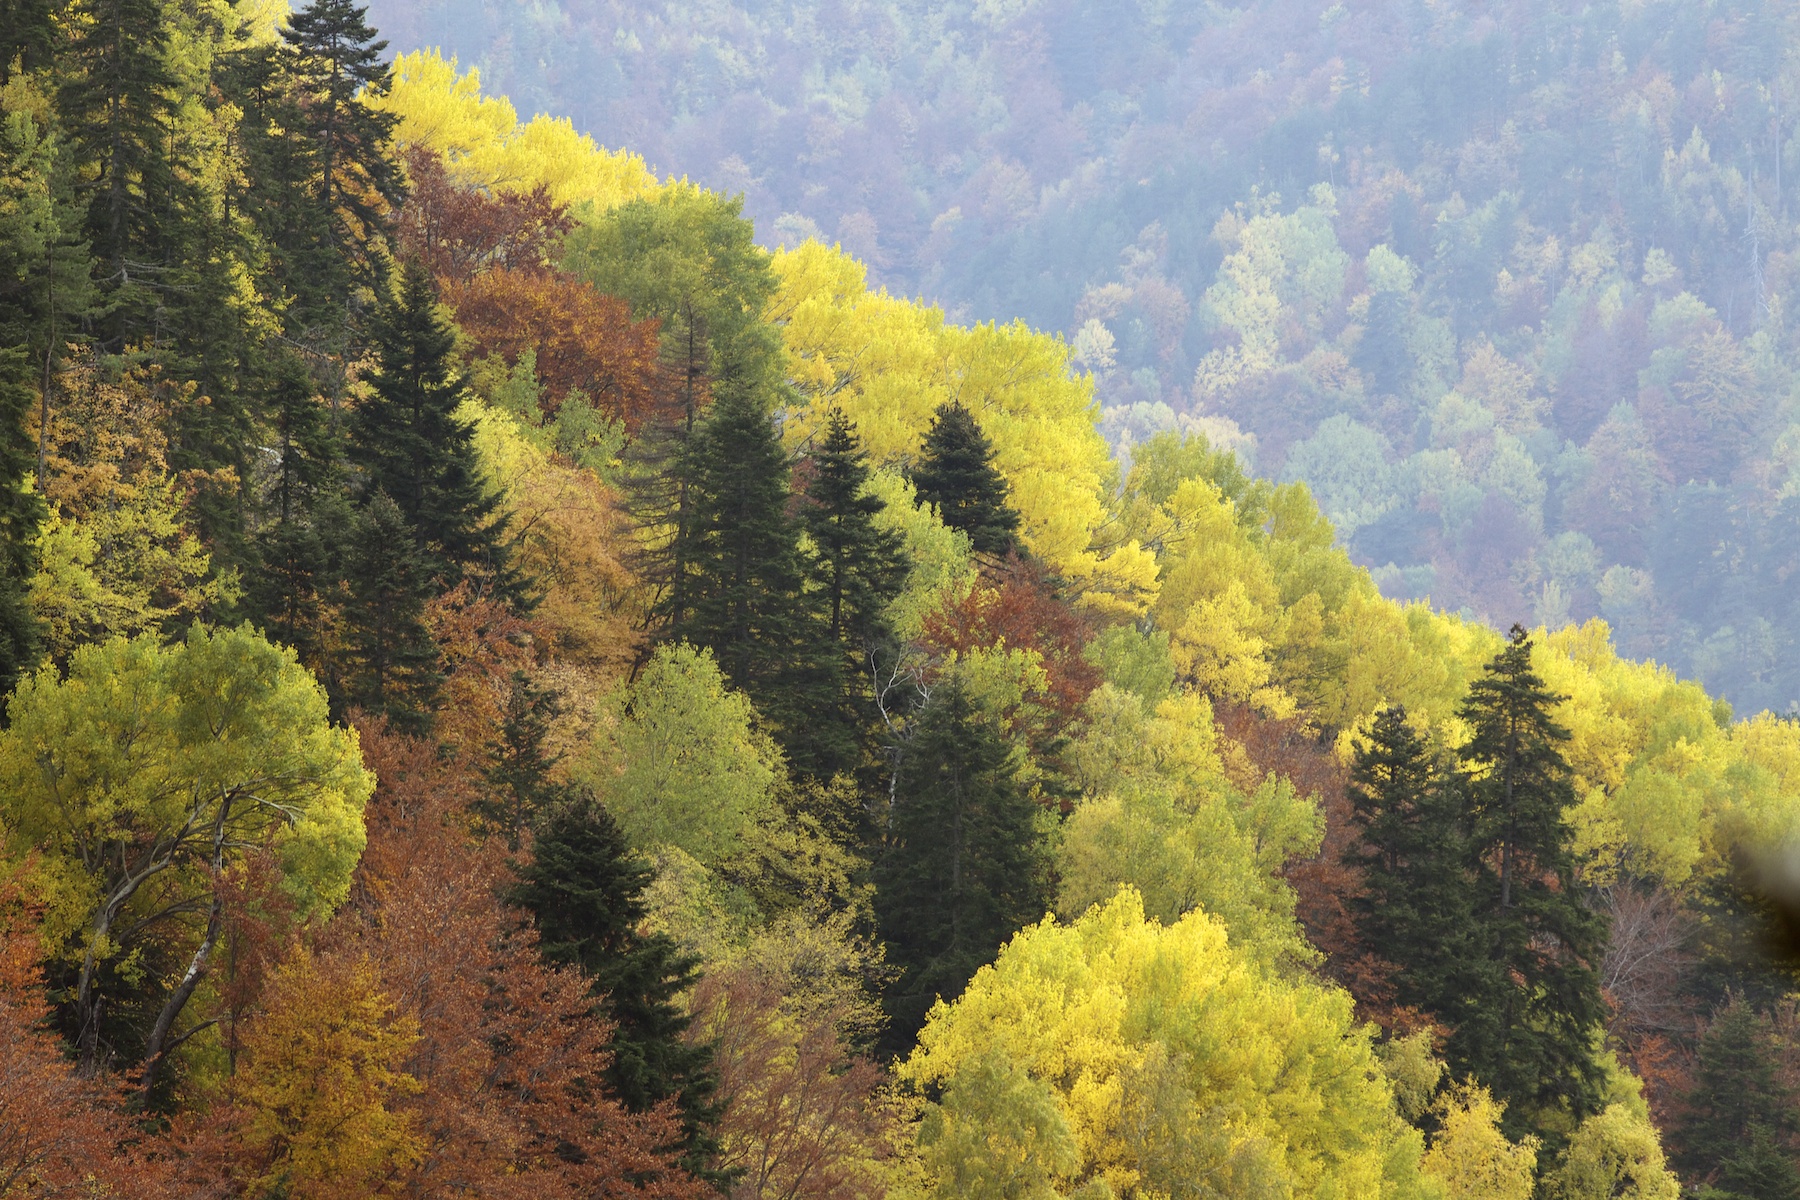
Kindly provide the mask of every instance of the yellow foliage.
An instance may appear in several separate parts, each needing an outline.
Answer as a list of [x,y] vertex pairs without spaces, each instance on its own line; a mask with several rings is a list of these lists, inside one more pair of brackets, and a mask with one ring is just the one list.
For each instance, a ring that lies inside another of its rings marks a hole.
[[854,421],[875,464],[890,468],[904,466],[916,454],[938,405],[955,400],[967,406],[995,446],[997,466],[1009,484],[1011,503],[1021,513],[1024,544],[1073,587],[1084,605],[1105,616],[1141,614],[1157,586],[1155,557],[1135,540],[1109,541],[1107,501],[1113,470],[1107,448],[1097,429],[1091,378],[1072,371],[1068,348],[1060,339],[1032,331],[1022,323],[960,327],[947,324],[941,310],[867,289],[865,267],[840,251],[811,242],[773,256],[780,287],[768,313],[782,331],[789,373],[802,398],[784,428],[796,443],[814,434],[830,407],[839,407]]
[[1440,1129],[1422,1163],[1423,1172],[1442,1183],[1446,1200],[1530,1200],[1533,1194],[1538,1146],[1535,1137],[1514,1145],[1503,1135],[1498,1124],[1504,1108],[1486,1089],[1473,1084],[1452,1088],[1438,1106]]
[[[1121,1195],[1169,1195],[1196,1177],[1220,1180],[1222,1194],[1290,1194],[1297,1197],[1392,1197],[1426,1195],[1417,1174],[1419,1136],[1400,1121],[1365,1030],[1356,1028],[1348,995],[1306,978],[1274,972],[1236,948],[1217,918],[1194,911],[1168,927],[1146,919],[1140,896],[1129,887],[1069,925],[1050,918],[1018,935],[952,1005],[937,1004],[900,1075],[915,1085],[986,1091],[991,1132],[1007,1144],[1061,1145],[1062,1128],[1074,1139],[1074,1159],[1052,1152],[1043,1162],[1044,1185],[1062,1191],[1099,1180]],[[933,1162],[940,1180],[956,1163]],[[979,1154],[983,1140],[969,1135],[964,1142]]]
[[399,1172],[422,1159],[424,1140],[408,1114],[391,1110],[390,1101],[420,1092],[419,1083],[403,1070],[403,1062],[420,1035],[412,1017],[397,1014],[367,960],[353,964],[321,963],[303,948],[295,950],[276,972],[267,1010],[253,1022],[243,1042],[248,1064],[236,1079],[234,1100],[241,1117],[239,1143],[246,1153],[238,1168],[257,1172],[250,1186],[310,1200],[357,1200],[396,1192]]
[[554,201],[571,206],[590,205],[603,212],[633,199],[654,194],[661,186],[638,154],[608,151],[574,129],[570,120],[540,114],[521,125],[512,103],[504,97],[482,96],[478,68],[459,75],[455,57],[445,60],[435,48],[400,55],[394,60],[392,82],[387,94],[369,97],[371,106],[399,117],[394,136],[399,144],[423,146],[440,154],[453,178],[462,184],[500,191],[530,191],[543,186]]

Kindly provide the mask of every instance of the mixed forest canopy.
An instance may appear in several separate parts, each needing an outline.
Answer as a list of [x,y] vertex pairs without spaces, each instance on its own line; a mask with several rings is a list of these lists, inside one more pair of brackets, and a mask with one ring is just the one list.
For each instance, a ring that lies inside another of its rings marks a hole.
[[[755,226],[740,195],[659,175],[552,114],[529,117],[438,51],[392,49],[354,0],[284,7],[245,0],[0,0],[0,1197],[85,1197],[1161,1200],[1176,1197],[1447,1200],[1791,1200],[1800,1195],[1800,978],[1764,947],[1769,917],[1746,866],[1800,838],[1800,723],[1633,655],[1646,626],[1600,620],[1573,582],[1517,575],[1522,618],[1395,594],[1394,579],[1455,561],[1357,565],[1365,531],[1423,513],[1485,548],[1577,544],[1490,538],[1500,493],[1345,504],[1343,488],[1429,476],[1454,493],[1474,463],[1548,504],[1540,453],[1563,417],[1537,338],[1587,368],[1638,318],[1659,369],[1604,419],[1643,422],[1648,480],[1669,445],[1698,456],[1727,421],[1693,382],[1734,361],[1779,413],[1779,254],[1767,252],[1760,316],[1733,309],[1712,251],[1552,233],[1505,187],[1454,216],[1426,215],[1449,175],[1394,166],[1386,220],[1415,206],[1421,243],[1353,237],[1360,175],[1249,197],[1220,222],[1184,404],[1119,417],[1125,301],[1063,338],[1012,314],[976,323],[878,286],[852,246]],[[1545,323],[1467,332],[1432,271],[1485,269],[1440,248],[1464,219],[1506,263],[1529,231]],[[1432,48],[1580,29],[1433,9]],[[1728,487],[1773,487],[1763,427],[1741,424]],[[981,6],[982,28],[1020,32],[1062,11]],[[1620,558],[1596,582],[1629,577],[1652,613],[1664,578]],[[1373,67],[1345,102],[1372,121],[1387,85]],[[1645,55],[1765,45],[1718,37],[1648,45]],[[1334,7],[1306,21],[1355,31],[1371,18]],[[1217,39],[1274,9],[1199,21]],[[1405,451],[1398,428],[1466,439]],[[1659,443],[1656,412],[1702,423]],[[1333,466],[1309,482],[1267,457]]]
[[1795,570],[1795,229],[1800,13],[1786,0],[1256,2],[1237,5],[991,0],[968,4],[691,4],[636,0],[577,5],[375,0],[374,13],[400,44],[441,47],[494,88],[726,194],[742,192],[766,243],[839,242],[894,293],[927,296],[963,319],[1015,320],[1062,332],[1096,382],[1107,436],[1122,453],[1160,429],[1199,429],[1235,448],[1266,477],[1307,481],[1351,553],[1393,598],[1424,598],[1503,628],[1515,619],[1552,628],[1602,615],[1628,653],[1668,663],[1746,712],[1800,704],[1800,616],[1786,583]]

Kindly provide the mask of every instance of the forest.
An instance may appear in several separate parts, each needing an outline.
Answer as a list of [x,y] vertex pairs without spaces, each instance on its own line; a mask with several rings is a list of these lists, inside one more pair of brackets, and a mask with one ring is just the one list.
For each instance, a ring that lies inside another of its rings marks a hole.
[[[1427,394],[1379,391],[1376,347],[1467,349],[1430,416],[1468,442],[1421,452],[1451,490],[1464,460],[1529,481],[1539,438],[1494,417],[1553,411],[1507,345],[1457,330],[1403,242],[1345,250],[1351,188],[1232,208],[1209,305],[1243,322],[1190,367],[1243,409],[1120,427],[1110,316],[1069,336],[899,297],[841,240],[760,238],[742,195],[667,176],[549,112],[529,116],[436,49],[395,51],[354,0],[2,0],[0,26],[0,1197],[876,1200],[1798,1200],[1800,1193],[1800,977],[1772,945],[1762,874],[1800,839],[1800,723],[1779,705],[1738,704],[1637,649],[1647,630],[1549,585],[1509,618],[1405,593],[1356,557],[1390,512],[1342,506],[1375,426],[1338,412],[1286,451],[1318,470],[1263,473],[1286,386],[1325,363],[1380,412]],[[1633,290],[1622,241],[1589,281],[1612,316],[1694,340],[1661,344],[1667,416],[1722,421],[1681,372],[1729,359],[1774,380],[1781,336],[1698,298],[1707,254],[1653,261]]]
[[1600,615],[1630,655],[1666,662],[1746,712],[1800,705],[1800,618],[1786,582],[1794,574],[1797,341],[1785,314],[1797,280],[1791,192],[1800,175],[1800,10],[1789,0],[1257,0],[1227,5],[1049,0],[733,3],[373,0],[397,44],[440,47],[497,89],[643,155],[654,167],[745,198],[769,244],[839,241],[896,294],[924,295],[961,320],[1026,320],[1075,346],[1107,412],[1103,428],[1128,465],[1129,446],[1161,430],[1202,430],[1274,480],[1306,482],[1353,554],[1392,599],[1421,599],[1504,628],[1517,618],[1552,629]]

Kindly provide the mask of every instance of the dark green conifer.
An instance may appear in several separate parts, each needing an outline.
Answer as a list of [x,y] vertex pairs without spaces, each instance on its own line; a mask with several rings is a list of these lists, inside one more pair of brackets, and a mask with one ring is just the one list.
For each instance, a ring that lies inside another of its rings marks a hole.
[[639,1112],[674,1097],[684,1118],[684,1164],[701,1174],[716,1148],[715,1130],[720,1113],[710,1046],[689,1044],[682,1038],[690,1022],[676,998],[693,983],[697,963],[665,934],[640,933],[646,913],[642,895],[652,876],[647,865],[633,854],[612,816],[589,795],[553,807],[540,822],[530,861],[517,868],[520,881],[508,898],[531,913],[540,937],[540,952],[548,962],[579,969],[615,1024],[612,1061],[604,1074],[613,1092],[628,1107]]
[[1595,966],[1606,939],[1606,919],[1581,901],[1564,813],[1575,801],[1570,772],[1559,747],[1570,735],[1550,718],[1550,709],[1562,698],[1549,692],[1531,667],[1531,638],[1515,624],[1508,643],[1473,684],[1460,713],[1473,733],[1462,754],[1475,922],[1489,966],[1483,995],[1471,996],[1444,1048],[1454,1073],[1476,1076],[1507,1104],[1508,1132],[1550,1134],[1549,1114],[1565,1111],[1582,1118],[1601,1105],[1603,1078],[1594,1056],[1595,1037],[1606,1015]]
[[23,349],[0,350],[0,695],[9,694],[21,676],[38,662],[39,630],[26,596],[36,564],[35,540],[47,513],[39,493],[24,486],[36,467],[33,442],[27,435],[27,418],[38,397],[29,382],[34,371]]
[[1410,726],[1404,707],[1392,706],[1378,714],[1367,739],[1357,744],[1349,794],[1360,840],[1345,849],[1345,862],[1362,874],[1362,890],[1349,904],[1361,940],[1374,954],[1400,968],[1393,980],[1396,1002],[1432,1013],[1447,1026],[1457,1027],[1476,980],[1486,975],[1485,948],[1472,939],[1473,909],[1458,782],[1441,768],[1426,741]]
[[1776,1074],[1777,1052],[1769,1022],[1740,997],[1734,997],[1718,1012],[1698,1045],[1693,1089],[1687,1097],[1686,1118],[1679,1130],[1677,1162],[1690,1177],[1712,1181],[1729,1196],[1752,1200],[1793,1200],[1800,1195],[1800,1171],[1778,1142],[1795,1127],[1794,1097]]
[[536,815],[571,797],[569,787],[551,777],[560,757],[549,754],[546,744],[552,721],[562,712],[556,694],[535,686],[527,673],[514,670],[501,716],[500,736],[488,744],[489,762],[483,773],[487,791],[475,806],[476,812],[507,837],[509,846],[516,849],[524,832],[533,825]]
[[[405,192],[404,176],[389,142],[397,117],[370,107],[368,98],[387,91],[391,67],[381,58],[387,44],[366,21],[367,8],[349,0],[317,0],[293,15],[281,33],[286,46],[279,62],[287,91],[280,109],[295,122],[288,127],[300,144],[276,151],[305,182],[311,205],[302,208],[291,202],[283,251],[289,258],[289,280],[308,324],[330,325],[342,319],[353,287],[374,287],[384,275],[383,261],[369,249]],[[309,234],[318,236],[311,245],[303,240]]]
[[1016,547],[1020,515],[1008,505],[1008,486],[993,464],[994,449],[968,409],[959,403],[940,404],[923,444],[921,459],[911,474],[920,502],[934,503],[944,524],[967,533],[976,552],[1001,557]]
[[1036,807],[1020,782],[1014,751],[957,680],[940,682],[901,747],[884,847],[875,865],[877,919],[892,964],[901,971],[886,995],[890,1048],[897,1052],[911,1043],[935,998],[954,999],[980,967],[992,961],[1003,943],[1026,924],[1041,919],[1048,905],[1045,862],[1036,827]]
[[467,392],[453,365],[455,332],[438,305],[435,285],[421,265],[408,264],[398,296],[382,305],[373,331],[377,368],[371,380],[372,392],[353,413],[348,458],[363,471],[365,493],[385,492],[400,509],[432,574],[446,587],[470,575],[479,576],[500,595],[517,600],[523,588],[510,562],[503,517],[496,515],[496,499],[485,492],[470,427],[455,415]]
[[346,599],[343,608],[348,654],[339,689],[345,703],[385,717],[405,732],[420,732],[429,725],[431,704],[440,683],[438,650],[423,622],[425,605],[432,592],[430,576],[414,545],[414,536],[397,504],[379,491],[354,517],[345,554]]
[[874,524],[886,503],[868,491],[869,465],[854,426],[840,409],[832,410],[822,443],[813,451],[802,521],[814,547],[814,572],[827,640],[838,656],[838,693],[829,712],[818,715],[842,726],[844,746],[829,767],[832,771],[851,770],[872,756],[880,725],[873,707],[871,664],[890,655],[894,636],[884,613],[903,585],[906,567],[900,536]]
[[729,682],[749,695],[758,712],[773,724],[792,765],[803,774],[826,774],[853,752],[841,727],[824,719],[837,692],[838,662],[823,637],[816,596],[808,593],[808,565],[801,551],[798,523],[788,515],[790,466],[767,408],[755,396],[734,391],[719,398],[683,452],[678,468],[687,483],[689,514],[685,612],[671,612],[671,635],[712,650]]

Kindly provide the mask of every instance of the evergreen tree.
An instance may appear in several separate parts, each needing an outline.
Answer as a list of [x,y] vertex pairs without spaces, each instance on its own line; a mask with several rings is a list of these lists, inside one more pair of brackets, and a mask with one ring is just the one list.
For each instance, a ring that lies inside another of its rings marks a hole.
[[1043,916],[1048,904],[1045,867],[1035,821],[1036,807],[1020,782],[1013,750],[957,680],[940,683],[902,745],[884,846],[875,871],[877,919],[893,965],[901,970],[886,996],[891,1050],[899,1051],[911,1043],[936,997],[955,999],[978,968],[992,961],[1001,945],[1017,930]]
[[46,516],[46,507],[36,490],[26,490],[26,483],[36,466],[32,440],[27,435],[27,417],[37,397],[28,382],[33,368],[22,349],[0,350],[0,695],[9,694],[21,676],[36,665],[38,658],[38,624],[27,602],[27,591],[36,567],[35,539]]
[[67,133],[85,205],[85,233],[92,249],[104,307],[97,323],[103,345],[116,352],[153,329],[179,252],[179,232],[187,226],[181,209],[192,202],[191,172],[171,158],[174,144],[168,133],[176,118],[177,82],[169,66],[170,31],[167,7],[158,0],[80,0],[69,22],[70,42],[57,55],[59,116]]
[[55,0],[0,0],[0,87],[9,82],[15,65],[26,72],[36,71],[50,64],[58,41],[56,17],[61,7]]
[[496,499],[485,492],[473,443],[473,429],[455,415],[467,392],[453,365],[456,333],[438,306],[435,286],[421,265],[408,264],[398,296],[383,305],[373,330],[377,368],[371,381],[372,392],[354,412],[348,456],[363,471],[365,492],[389,495],[411,529],[430,572],[446,587],[471,574],[484,575],[500,595],[517,601],[523,591],[504,538],[506,519],[496,515]]
[[808,593],[808,566],[801,549],[798,523],[788,515],[790,465],[767,409],[753,396],[735,392],[720,397],[681,457],[679,468],[689,485],[690,522],[685,612],[672,612],[671,635],[712,651],[731,685],[749,694],[756,709],[774,724],[792,765],[803,774],[827,773],[854,753],[843,727],[821,718],[837,693],[839,665],[822,638],[816,597]]
[[295,648],[310,662],[319,652],[320,611],[328,590],[329,548],[321,528],[343,525],[340,513],[320,511],[333,506],[341,473],[342,446],[330,416],[304,364],[293,354],[282,354],[270,365],[266,407],[270,411],[273,455],[271,477],[263,491],[262,525],[254,537],[256,568],[250,576],[250,601],[271,637]]
[[1569,769],[1559,747],[1570,735],[1550,719],[1550,708],[1562,698],[1549,692],[1531,667],[1531,640],[1516,624],[1508,644],[1472,685],[1460,713],[1473,733],[1462,753],[1475,925],[1489,964],[1484,993],[1470,998],[1444,1048],[1455,1073],[1475,1076],[1506,1102],[1509,1132],[1552,1133],[1541,1118],[1563,1109],[1583,1118],[1602,1104],[1602,1077],[1592,1049],[1606,1012],[1595,967],[1607,933],[1605,919],[1580,901],[1564,812],[1575,801]]
[[616,1026],[606,1078],[614,1094],[632,1110],[641,1111],[674,1096],[684,1117],[686,1166],[702,1174],[717,1145],[713,1132],[720,1114],[710,1046],[686,1044],[682,1036],[690,1022],[677,999],[693,982],[697,960],[683,954],[668,935],[640,933],[646,913],[642,895],[652,876],[648,866],[634,856],[612,816],[588,796],[552,808],[539,826],[530,861],[518,868],[520,882],[508,899],[531,913],[540,937],[540,952],[548,962],[578,968]]
[[[884,613],[904,582],[905,564],[900,536],[876,526],[873,519],[886,505],[868,491],[869,465],[854,427],[841,410],[831,411],[823,441],[813,453],[802,520],[816,553],[814,568],[827,641],[838,657],[838,693],[829,713],[817,714],[843,726],[845,749],[859,750],[861,760],[872,758],[879,726],[868,681],[871,658],[889,652],[894,635]],[[852,757],[840,757],[830,768],[844,771],[859,765]]]
[[1461,796],[1454,779],[1441,770],[1425,740],[1410,726],[1404,707],[1391,706],[1378,714],[1367,739],[1358,743],[1348,792],[1361,840],[1345,848],[1344,861],[1362,874],[1363,888],[1350,907],[1363,942],[1380,957],[1402,969],[1394,975],[1395,1001],[1431,1013],[1448,1026],[1457,1027],[1484,971],[1484,948],[1471,939],[1473,910],[1461,819]]
[[345,703],[386,717],[402,731],[419,732],[428,726],[430,706],[439,685],[438,650],[423,622],[424,607],[431,593],[430,578],[414,546],[413,535],[396,503],[379,492],[354,518],[345,557],[346,599],[343,607],[348,659],[339,690]]
[[1793,1200],[1800,1195],[1800,1171],[1778,1144],[1778,1138],[1791,1131],[1795,1122],[1793,1096],[1776,1074],[1776,1047],[1767,1022],[1742,997],[1731,999],[1716,1016],[1698,1044],[1694,1087],[1688,1098],[1687,1117],[1680,1131],[1678,1163],[1691,1177],[1716,1181],[1728,1195],[1753,1200]]
[[524,832],[533,825],[536,815],[569,798],[569,788],[550,777],[561,756],[551,756],[545,746],[551,723],[562,711],[555,693],[536,687],[524,671],[514,671],[502,713],[499,739],[489,743],[489,763],[483,773],[488,792],[475,804],[476,812],[506,835],[509,846],[516,849]]
[[[396,117],[369,107],[366,98],[386,92],[391,71],[381,56],[386,47],[366,21],[367,8],[348,0],[316,0],[290,18],[282,33],[286,52],[280,61],[288,91],[280,110],[292,116],[301,144],[278,152],[303,174],[311,206],[291,211],[282,248],[289,257],[289,279],[307,324],[329,325],[341,320],[353,288],[377,286],[383,275],[383,261],[369,249],[404,192],[404,177],[389,144]],[[320,234],[310,245],[303,239]]]
[[919,501],[934,503],[944,524],[967,533],[976,552],[999,557],[1016,548],[1019,514],[1007,505],[1008,486],[993,464],[994,449],[968,409],[958,402],[939,405],[922,447],[921,460],[912,473]]

